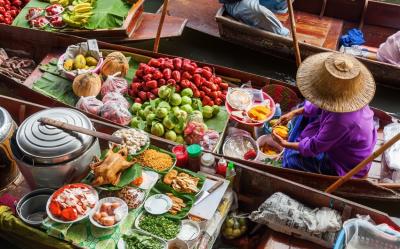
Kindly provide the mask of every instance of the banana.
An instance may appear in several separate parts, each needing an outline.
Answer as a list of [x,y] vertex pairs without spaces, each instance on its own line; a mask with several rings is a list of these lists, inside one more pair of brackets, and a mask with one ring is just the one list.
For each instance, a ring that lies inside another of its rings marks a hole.
[[74,9],[86,7],[91,7],[91,4],[89,3],[80,3],[76,5],[75,4]]
[[92,12],[90,11],[94,8],[90,7],[81,7],[79,8],[74,8],[74,12],[77,13],[81,13]]

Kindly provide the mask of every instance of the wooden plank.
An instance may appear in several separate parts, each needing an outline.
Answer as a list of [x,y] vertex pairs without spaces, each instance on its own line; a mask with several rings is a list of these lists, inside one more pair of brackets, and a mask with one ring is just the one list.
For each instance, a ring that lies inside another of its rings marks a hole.
[[216,0],[195,0],[197,1],[189,0],[170,0],[168,10],[169,14],[175,16],[188,19],[188,23],[187,26],[193,29],[209,34],[213,36],[219,37],[218,25],[215,20],[215,16],[217,12],[222,5]]
[[389,28],[400,29],[400,18],[399,20],[400,12],[400,6],[396,4],[387,3],[372,1],[370,1],[367,10],[365,18],[365,24],[373,25],[377,25]]
[[[381,43],[385,42],[387,38],[398,31],[398,30],[394,28],[390,28],[374,25],[366,24],[365,22],[363,29],[362,29],[366,43],[364,45],[376,48],[378,48]],[[348,31],[349,29],[358,27],[358,23],[345,22],[344,24],[343,31],[344,33]]]
[[[142,21],[135,31],[131,33],[128,40],[137,40],[154,39],[156,36],[157,29],[159,22],[160,18],[160,14],[146,13],[142,14]],[[188,20],[183,18],[172,16],[166,16],[165,19],[164,24],[161,35],[162,38],[169,37],[180,36],[182,33],[185,26]]]

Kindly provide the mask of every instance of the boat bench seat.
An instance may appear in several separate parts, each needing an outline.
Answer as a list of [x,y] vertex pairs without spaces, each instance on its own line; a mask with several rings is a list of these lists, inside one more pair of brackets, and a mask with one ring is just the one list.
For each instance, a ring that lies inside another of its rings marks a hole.
[[[342,30],[343,26],[343,20],[323,16],[321,19],[318,15],[311,14],[306,12],[299,11],[295,11],[296,29],[297,33],[297,37],[299,41],[317,46],[324,47],[330,49],[336,50],[338,45]],[[283,24],[283,25],[289,29],[291,29],[289,14],[285,13],[286,14],[276,14],[278,18]]]

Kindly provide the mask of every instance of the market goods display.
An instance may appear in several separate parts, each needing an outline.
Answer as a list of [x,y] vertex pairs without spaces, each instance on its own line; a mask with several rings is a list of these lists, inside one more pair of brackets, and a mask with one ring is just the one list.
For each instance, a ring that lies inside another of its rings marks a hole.
[[222,229],[222,233],[225,238],[230,239],[235,239],[239,237],[244,234],[247,230],[247,221],[245,217],[240,217],[240,215],[236,215],[235,213],[231,213],[226,219],[223,225]]
[[75,106],[79,109],[90,113],[96,115],[100,115],[100,111],[103,105],[103,102],[99,100],[94,96],[89,96],[85,97],[81,97]]
[[97,186],[108,184],[116,185],[119,182],[122,171],[126,170],[134,164],[134,162],[129,162],[127,159],[128,153],[127,148],[121,148],[118,152],[114,152],[113,148],[108,151],[103,161],[96,157],[94,162],[90,166],[94,172],[95,178],[92,183],[92,185]]
[[123,220],[126,216],[128,212],[128,208],[125,202],[121,199],[113,197],[109,197],[103,199],[99,201],[99,206],[98,204],[97,209],[91,217],[91,221],[95,226],[104,227],[112,227],[116,225]]
[[80,53],[76,55],[75,58],[70,58],[65,60],[63,66],[65,70],[69,71],[81,69],[85,69],[94,68],[97,66],[98,62],[99,61],[95,58],[91,56],[86,56],[86,57],[82,54]]
[[188,59],[176,58],[157,58],[159,59],[152,58],[147,64],[141,63],[136,73],[136,78],[134,79],[128,92],[132,99],[139,101],[139,97],[142,103],[153,96],[146,93],[151,93],[155,96],[160,87],[164,85],[170,85],[174,87],[176,92],[189,88],[193,91],[193,98],[200,98],[204,106],[222,105],[224,103],[229,84],[223,82],[221,78],[214,75],[210,67],[200,67],[194,62]]
[[47,207],[48,212],[50,216],[62,221],[66,222],[70,222],[78,220],[86,216],[95,206],[98,200],[97,192],[89,186],[85,184],[69,184],[57,190],[51,197],[48,202]]
[[247,115],[253,120],[257,122],[261,122],[267,120],[267,118],[271,115],[271,111],[267,106],[261,105],[255,105],[257,106],[253,106],[247,111]]
[[157,238],[153,237],[153,236],[142,233],[138,231],[133,231],[133,232],[127,235],[123,235],[122,239],[124,240],[125,244],[125,249],[164,249],[165,247],[165,243],[164,243]]
[[143,153],[133,159],[132,161],[141,165],[152,169],[156,171],[161,172],[171,168],[174,164],[175,163],[175,159],[170,155],[166,153],[159,151],[155,149],[146,149]]
[[101,84],[102,84],[100,76],[94,73],[84,73],[86,74],[81,74],[76,77],[73,82],[72,86],[73,92],[74,92],[76,96],[82,97],[93,96],[97,96],[100,92],[101,88]]
[[123,143],[122,145],[126,147],[128,150],[128,154],[133,155],[140,151],[149,144],[149,136],[143,131],[131,128],[124,128],[115,132],[113,135],[118,137],[123,138]]
[[[93,15],[92,9],[93,10],[92,4],[93,6],[94,2],[94,1],[76,0],[72,2],[72,7],[67,9],[67,10],[62,16],[63,21],[69,26],[71,27],[78,28],[82,28],[86,24],[89,22],[89,18]],[[58,1],[64,1],[62,2],[66,3],[67,0],[60,0]]]
[[122,190],[118,191],[117,196],[126,202],[130,210],[131,209],[135,209],[141,206],[145,199],[146,195],[144,191],[140,189],[131,187],[124,187]]
[[15,17],[19,14],[21,10],[30,0],[3,0],[1,1],[0,2],[0,24],[4,24],[11,25]]
[[104,104],[100,111],[100,116],[118,124],[124,125],[128,125],[132,119],[132,115],[129,111],[125,106],[118,102],[114,101],[110,101],[106,103],[104,103]]
[[119,104],[126,108],[126,109],[129,108],[130,105],[126,98],[124,98],[124,96],[117,92],[109,92],[103,96],[102,101],[105,105],[106,104],[109,102],[114,102]]
[[0,48],[0,73],[17,81],[21,83],[32,73],[36,66],[36,63],[32,60],[31,59],[14,56],[10,57],[7,53],[3,48]]
[[200,179],[197,177],[191,176],[188,174],[183,172],[179,172],[176,170],[170,170],[164,177],[163,182],[168,185],[172,185],[171,186],[175,191],[183,193],[195,193],[199,192],[199,190],[197,186],[199,182]]
[[181,226],[180,221],[174,220],[161,216],[157,216],[149,214],[142,214],[138,219],[138,228],[139,228],[154,235],[163,239],[168,240],[175,238],[178,234]]

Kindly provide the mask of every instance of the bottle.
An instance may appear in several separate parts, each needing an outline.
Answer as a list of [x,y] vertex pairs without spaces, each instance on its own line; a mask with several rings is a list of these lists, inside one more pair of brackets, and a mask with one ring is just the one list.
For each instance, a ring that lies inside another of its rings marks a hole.
[[224,177],[226,175],[227,163],[225,159],[223,158],[222,158],[218,161],[216,169],[216,173]]
[[201,165],[200,170],[207,173],[211,174],[215,174],[216,170],[215,169],[215,156],[210,153],[204,153],[201,157]]
[[176,158],[176,166],[181,167],[186,167],[186,166],[188,162],[188,153],[184,145],[178,145],[173,147],[172,152],[175,154]]
[[190,171],[196,172],[200,171],[201,159],[202,149],[200,145],[198,144],[193,144],[187,147],[188,157],[187,169],[192,170]]
[[232,186],[234,181],[234,179],[236,175],[235,168],[234,169],[234,164],[231,162],[229,162],[227,168],[225,178],[226,180],[230,181],[230,186]]

